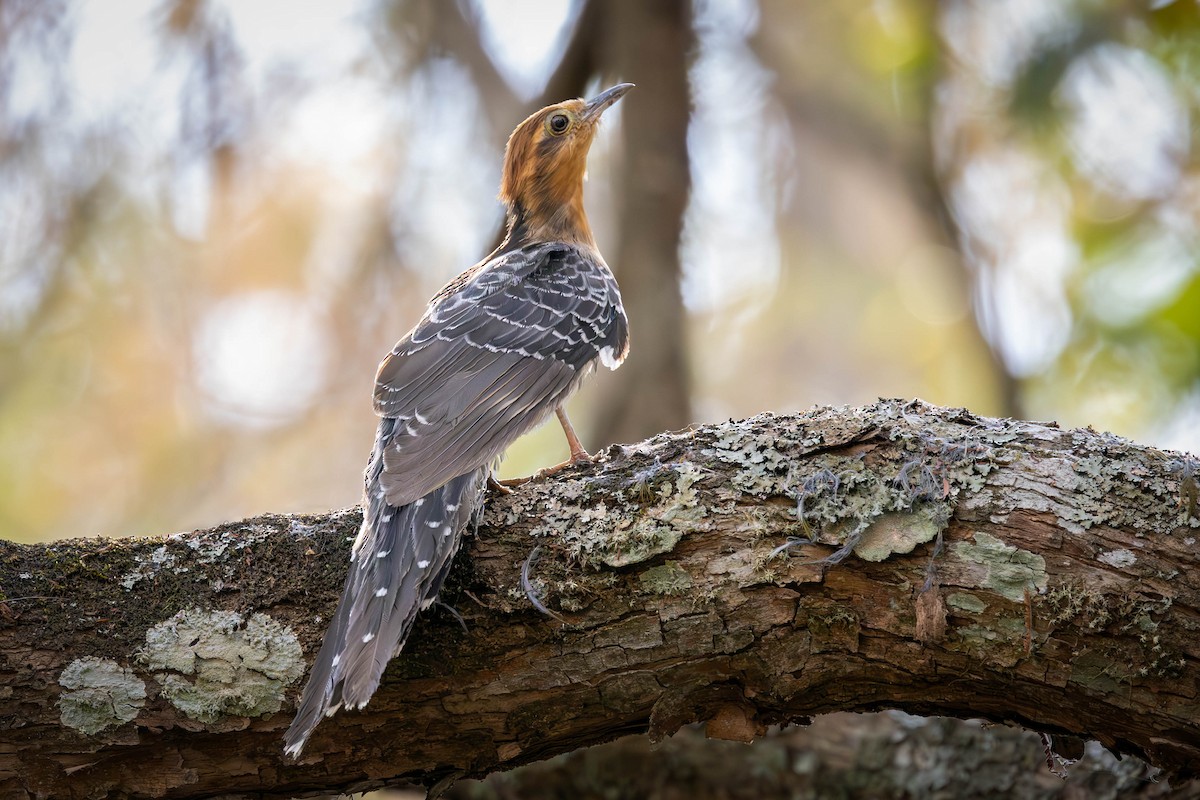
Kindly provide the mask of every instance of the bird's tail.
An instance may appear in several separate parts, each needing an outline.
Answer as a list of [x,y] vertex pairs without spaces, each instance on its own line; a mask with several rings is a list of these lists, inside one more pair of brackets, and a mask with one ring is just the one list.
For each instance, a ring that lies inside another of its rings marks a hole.
[[418,612],[433,603],[449,569],[465,528],[481,504],[489,468],[481,468],[457,477],[411,504],[395,508],[386,503],[379,483],[383,448],[390,439],[395,420],[383,418],[367,473],[363,523],[352,550],[351,563],[343,594],[312,668],[296,716],[285,735],[285,751],[293,757],[298,756],[316,725],[344,705],[351,709],[364,707],[377,689],[388,661],[400,650]]

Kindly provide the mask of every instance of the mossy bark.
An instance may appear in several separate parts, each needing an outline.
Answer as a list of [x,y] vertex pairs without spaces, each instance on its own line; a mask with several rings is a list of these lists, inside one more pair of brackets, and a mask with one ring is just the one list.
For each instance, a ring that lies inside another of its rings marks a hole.
[[[323,721],[298,764],[284,759],[279,738],[290,717],[304,660],[314,652],[341,587],[358,511],[303,517],[268,516],[160,539],[76,540],[37,546],[4,545],[0,555],[0,672],[0,795],[16,797],[295,797],[486,774],[632,733],[661,737],[698,720],[722,738],[749,740],[771,725],[830,712],[896,708],[919,714],[982,718],[1095,739],[1114,751],[1142,756],[1177,780],[1192,777],[1200,764],[1200,558],[1196,460],[1093,432],[985,418],[915,402],[883,401],[870,407],[760,416],[609,449],[599,461],[494,498],[442,596],[465,616],[469,633],[446,611],[425,614],[368,708]],[[533,587],[566,624],[536,613],[522,588],[521,569],[534,545],[542,545],[531,570]]]

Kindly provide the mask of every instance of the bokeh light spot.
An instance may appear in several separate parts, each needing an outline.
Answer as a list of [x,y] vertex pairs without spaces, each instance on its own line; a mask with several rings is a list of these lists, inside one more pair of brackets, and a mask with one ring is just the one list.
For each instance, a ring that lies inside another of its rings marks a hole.
[[306,301],[303,295],[283,290],[262,290],[242,293],[220,300],[207,310],[200,321],[193,342],[195,377],[207,411],[220,421],[244,427],[273,427],[290,421],[308,408],[325,382],[330,350],[325,321]]

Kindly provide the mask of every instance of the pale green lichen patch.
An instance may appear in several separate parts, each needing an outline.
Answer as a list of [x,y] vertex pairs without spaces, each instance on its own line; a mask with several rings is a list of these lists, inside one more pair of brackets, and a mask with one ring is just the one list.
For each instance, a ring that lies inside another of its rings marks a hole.
[[64,726],[88,735],[93,735],[107,728],[126,723],[134,719],[144,704],[146,696],[145,683],[130,670],[109,659],[86,657],[71,662],[59,676],[58,682],[66,690],[59,699],[60,719]]
[[872,562],[882,562],[894,553],[904,554],[912,552],[916,546],[933,540],[945,527],[949,517],[949,511],[945,505],[920,505],[913,512],[889,512],[876,517],[865,530],[853,551],[861,559]]
[[192,607],[147,631],[145,645],[137,658],[149,668],[162,671],[154,675],[161,685],[162,696],[187,716],[209,724],[224,716],[261,716],[281,709],[285,688],[303,675],[304,663],[298,640],[289,628],[261,613],[245,618],[236,612],[203,610]]
[[785,494],[793,491],[796,484],[793,459],[789,451],[800,452],[820,443],[820,437],[806,432],[803,428],[781,427],[778,420],[771,415],[759,415],[749,419],[723,426],[719,435],[708,448],[702,450],[703,455],[737,466],[738,470],[732,477],[731,482],[734,487],[745,493],[761,496]]
[[1110,566],[1118,568],[1126,568],[1136,563],[1137,559],[1136,555],[1128,549],[1118,549],[1101,553],[1096,559]]
[[759,496],[779,496],[795,499],[794,515],[802,539],[838,546],[835,562],[852,552],[867,560],[882,560],[894,553],[908,553],[944,529],[961,488],[977,489],[990,469],[987,447],[975,441],[935,435],[922,429],[908,438],[897,435],[903,451],[890,462],[880,459],[881,452],[835,448],[837,443],[869,442],[886,420],[861,418],[833,439],[835,449],[816,458],[800,458],[821,442],[820,436],[796,425],[768,427],[772,419],[761,417],[724,429],[704,454],[739,467],[730,480],[731,488]]
[[1082,477],[1071,500],[1076,509],[1073,516],[1066,514],[1067,519],[1078,519],[1084,527],[1100,525],[1116,528],[1135,528],[1145,531],[1171,531],[1177,524],[1196,525],[1200,523],[1191,513],[1195,507],[1186,497],[1183,463],[1177,460],[1169,461],[1141,451],[1130,442],[1117,436],[1073,430],[1070,434],[1072,453],[1079,454],[1074,463],[1075,472]]
[[946,602],[949,607],[964,612],[972,614],[980,614],[986,610],[987,604],[975,595],[961,592],[952,592],[946,598]]
[[976,567],[979,587],[994,590],[1011,601],[1023,601],[1027,590],[1035,592],[1046,588],[1047,578],[1044,557],[1007,544],[998,538],[976,530],[973,537],[975,542],[956,542],[951,549],[952,555],[961,561]]
[[682,595],[693,586],[690,574],[675,561],[668,561],[663,565],[644,570],[639,576],[639,581],[644,591],[658,595]]
[[968,625],[957,629],[957,633],[963,640],[977,644],[1003,642],[1013,644],[1022,643],[1025,631],[1023,620],[1010,618],[1002,618],[992,621],[990,626],[980,625]]
[[1005,667],[1015,666],[1026,655],[1025,646],[1026,629],[1024,620],[1016,618],[1001,618],[992,620],[987,624],[971,624],[954,629],[954,637],[948,644],[949,649],[971,651],[989,663]]
[[706,507],[700,505],[695,485],[703,474],[698,466],[686,461],[662,465],[656,472],[654,487],[655,503],[645,507],[616,505],[611,507],[605,502],[590,504],[586,492],[576,493],[577,501],[569,494],[562,498],[548,497],[540,510],[538,526],[530,533],[534,536],[553,536],[566,546],[574,557],[584,562],[598,562],[611,567],[622,567],[642,562],[672,551],[687,531],[708,529],[712,524]]
[[662,524],[652,518],[640,518],[632,522],[623,519],[610,536],[604,539],[596,539],[570,536],[579,547],[579,552],[610,567],[622,567],[646,561],[659,555],[671,552],[683,536],[683,529]]

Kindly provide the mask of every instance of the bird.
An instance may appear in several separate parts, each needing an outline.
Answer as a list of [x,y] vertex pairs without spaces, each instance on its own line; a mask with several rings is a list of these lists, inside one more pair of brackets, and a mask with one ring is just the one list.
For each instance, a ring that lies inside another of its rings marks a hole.
[[598,364],[616,370],[629,351],[629,325],[615,277],[599,252],[584,209],[583,188],[589,151],[603,113],[634,87],[621,82],[589,100],[573,99],[540,109],[518,124],[506,144],[499,195],[506,208],[506,237],[492,253],[445,285],[431,300],[422,317],[378,365],[372,405],[380,420],[364,477],[363,521],[352,547],[347,581],[300,698],[296,715],[284,736],[285,753],[297,759],[320,720],[341,710],[363,708],[377,690],[387,664],[402,648],[418,613],[434,603],[469,524],[481,510],[487,486],[500,456],[518,438],[556,414],[571,450],[569,464],[590,461],[563,406]]

